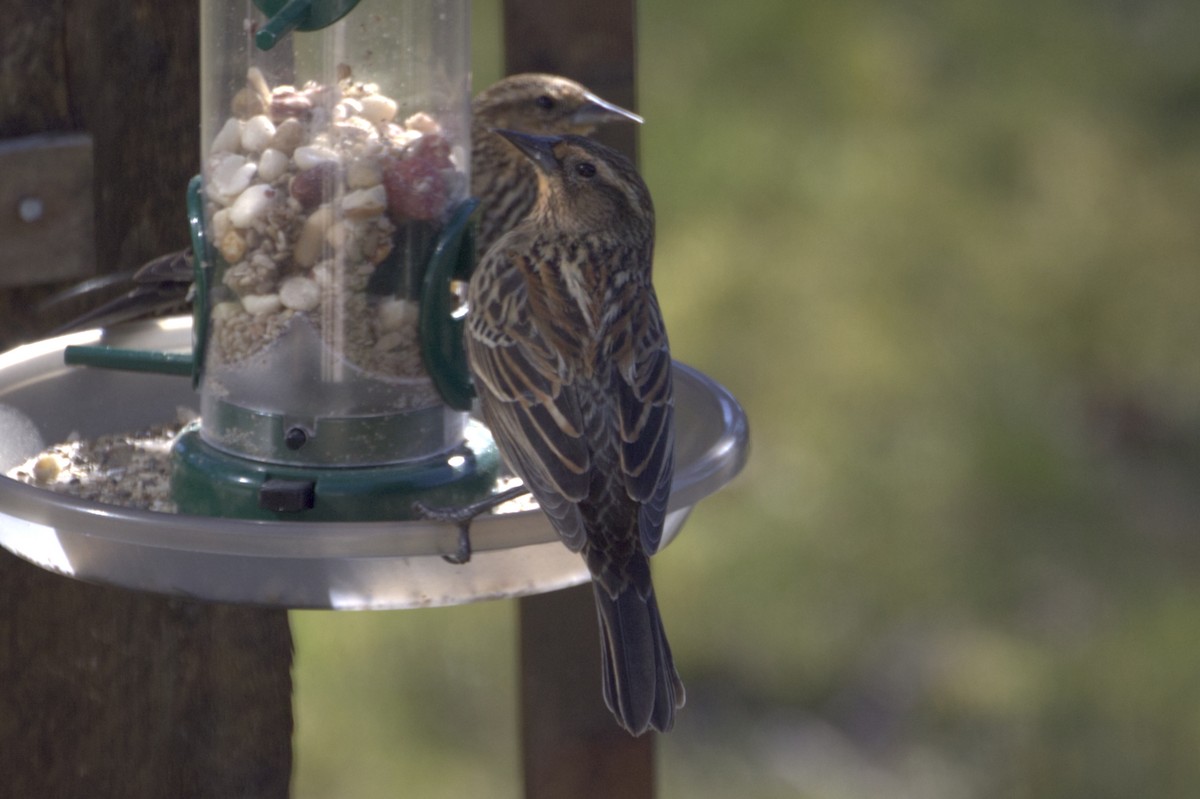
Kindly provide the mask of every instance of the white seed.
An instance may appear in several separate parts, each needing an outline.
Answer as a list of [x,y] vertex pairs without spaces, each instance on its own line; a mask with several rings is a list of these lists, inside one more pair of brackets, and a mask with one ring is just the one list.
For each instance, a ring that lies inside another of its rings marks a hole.
[[235,264],[241,261],[246,253],[246,243],[244,238],[234,229],[230,229],[219,240],[219,250],[222,256],[228,264]]
[[312,266],[319,260],[324,246],[326,232],[334,221],[333,209],[327,204],[318,209],[306,219],[293,249],[293,260],[300,266]]
[[215,239],[219,241],[229,232],[233,230],[232,224],[229,219],[229,212],[228,208],[223,208],[218,210],[213,214],[212,221],[212,234]]
[[236,92],[231,102],[231,110],[236,117],[243,120],[262,113],[266,107],[262,97],[250,87],[243,87]]
[[392,122],[395,118],[399,107],[394,99],[381,95],[373,94],[361,98],[361,116],[375,125],[381,125]]
[[327,229],[325,237],[326,243],[335,250],[339,250],[345,247],[350,236],[350,232],[347,225],[344,221],[336,221]]
[[244,123],[239,119],[231,116],[213,139],[210,151],[214,153],[236,153],[241,145],[242,131]]
[[270,101],[271,92],[264,75],[260,68],[251,66],[247,72],[247,84],[253,90],[266,102]]
[[387,208],[387,198],[386,191],[383,185],[376,185],[371,188],[353,191],[345,195],[341,201],[342,212],[349,218],[364,219],[380,215]]
[[241,304],[246,311],[252,315],[260,315],[278,312],[282,307],[279,295],[275,294],[255,295],[252,294],[241,297]]
[[54,481],[59,474],[62,468],[56,457],[52,455],[46,454],[38,458],[32,468],[32,475],[35,480],[40,483],[48,483]]
[[244,312],[244,309],[241,303],[233,301],[226,301],[214,305],[210,314],[212,320],[216,322],[223,321],[234,317]]
[[336,152],[328,148],[318,145],[299,146],[294,150],[293,158],[297,166],[303,170],[308,170],[320,164],[332,162],[337,163],[339,158]]
[[229,204],[247,189],[257,170],[257,165],[240,155],[228,154],[218,160],[212,170],[208,185],[209,196],[225,204]]
[[377,159],[357,158],[349,163],[346,174],[346,185],[352,189],[362,189],[380,185],[382,181],[382,169]]
[[345,120],[351,117],[363,115],[363,105],[359,100],[351,98],[344,98],[334,107],[333,116],[334,120]]
[[309,311],[315,309],[320,303],[321,292],[319,287],[315,281],[309,278],[300,276],[295,276],[284,281],[279,290],[279,299],[284,307],[299,311]]
[[418,112],[405,120],[405,127],[410,130],[414,130],[424,134],[434,134],[441,132],[441,127],[437,121],[430,115],[424,112]]
[[299,145],[303,142],[305,135],[304,124],[295,118],[287,118],[280,122],[270,146],[290,157]]
[[377,310],[380,329],[386,331],[397,331],[415,325],[419,316],[419,305],[415,302],[403,299],[389,299],[380,303]]
[[263,151],[258,163],[258,174],[261,180],[271,184],[286,172],[289,160],[287,155],[276,149],[269,147]]
[[237,199],[230,208],[230,221],[236,228],[249,228],[255,223],[265,218],[278,193],[276,189],[266,184],[257,184],[246,189]]
[[423,134],[416,130],[406,130],[401,126],[393,123],[386,126],[385,134],[388,140],[397,148],[404,148],[420,139]]
[[378,132],[374,125],[362,117],[352,117],[346,120],[336,123],[331,127],[341,138],[359,142],[364,142],[378,137]]
[[276,134],[276,126],[267,115],[260,114],[252,117],[243,124],[241,135],[241,144],[243,149],[250,152],[260,152],[267,148]]

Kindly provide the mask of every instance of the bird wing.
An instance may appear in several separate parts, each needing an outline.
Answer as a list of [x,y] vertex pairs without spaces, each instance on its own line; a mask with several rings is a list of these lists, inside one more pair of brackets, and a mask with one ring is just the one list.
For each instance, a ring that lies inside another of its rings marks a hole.
[[621,306],[629,310],[617,326],[623,333],[615,337],[619,348],[613,355],[617,366],[613,373],[614,391],[617,400],[619,429],[621,441],[620,460],[627,493],[633,499],[639,501],[639,527],[642,546],[647,555],[656,552],[660,544],[673,475],[674,445],[672,370],[668,341],[660,309],[652,287],[645,285],[630,285],[630,293]]
[[472,293],[467,329],[468,355],[486,421],[512,468],[523,479],[569,548],[578,552],[585,542],[585,530],[576,504],[587,497],[592,462],[584,437],[584,424],[573,375],[560,374],[559,357],[543,335],[528,307],[528,294],[521,269],[511,259],[522,257],[494,247],[486,257],[506,262],[479,267],[494,277],[482,291]]

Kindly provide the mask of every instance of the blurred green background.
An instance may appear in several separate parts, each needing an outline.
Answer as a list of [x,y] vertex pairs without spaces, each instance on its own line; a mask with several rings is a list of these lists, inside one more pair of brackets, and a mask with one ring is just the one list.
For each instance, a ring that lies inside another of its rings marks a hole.
[[[720,380],[743,401],[752,423],[752,461],[732,487],[700,504],[679,541],[654,562],[661,605],[689,698],[674,732],[660,739],[661,796],[679,797],[1194,797],[1200,792],[1200,291],[1200,3],[1177,1],[846,2],[645,0],[641,5],[639,86],[644,170],[659,212],[656,281],[677,356]],[[495,602],[449,609],[365,614],[297,613],[297,797],[518,797],[514,602]],[[499,76],[497,0],[475,0],[476,86]]]

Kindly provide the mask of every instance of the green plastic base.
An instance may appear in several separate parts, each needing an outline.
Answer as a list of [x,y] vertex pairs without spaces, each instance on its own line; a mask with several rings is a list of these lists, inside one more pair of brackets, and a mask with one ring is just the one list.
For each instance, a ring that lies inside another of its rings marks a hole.
[[488,430],[474,421],[469,426],[466,442],[455,450],[426,460],[376,467],[308,469],[247,460],[218,451],[201,440],[198,422],[183,431],[175,442],[172,493],[181,513],[232,518],[272,520],[350,521],[411,520],[417,517],[412,504],[418,500],[435,507],[460,507],[486,497],[494,488],[502,463]]

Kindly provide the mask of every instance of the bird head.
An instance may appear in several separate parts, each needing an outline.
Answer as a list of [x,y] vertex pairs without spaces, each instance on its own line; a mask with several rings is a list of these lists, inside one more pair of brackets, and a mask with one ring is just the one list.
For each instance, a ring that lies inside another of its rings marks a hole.
[[526,73],[506,77],[479,94],[473,102],[473,116],[487,128],[513,129],[538,134],[589,134],[602,124],[619,121],[643,122],[642,117],[595,95],[577,82],[559,76],[537,73]]
[[497,129],[496,133],[510,142],[536,166],[539,183],[539,199],[534,214],[551,219],[561,229],[582,231],[604,229],[639,238],[653,236],[654,212],[649,191],[634,165],[619,152],[588,138],[574,135],[542,136]]

